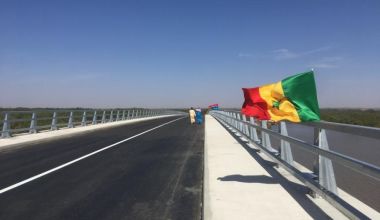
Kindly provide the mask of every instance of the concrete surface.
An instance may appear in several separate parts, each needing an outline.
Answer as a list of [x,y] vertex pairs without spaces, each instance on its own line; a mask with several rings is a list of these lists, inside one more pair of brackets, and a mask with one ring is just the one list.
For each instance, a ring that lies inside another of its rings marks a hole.
[[[205,132],[205,185],[204,187],[205,219],[227,219],[235,214],[238,219],[281,219],[281,216],[286,216],[286,219],[306,219],[307,217],[315,219],[348,219],[342,213],[321,197],[313,198],[308,194],[308,189],[297,179],[281,167],[274,166],[270,159],[266,154],[258,152],[258,147],[248,143],[236,133],[224,127],[211,116],[207,116],[207,120]],[[380,213],[338,187],[338,192],[339,196],[360,211],[372,219],[380,219]],[[297,162],[294,162],[296,167],[303,172],[310,173],[311,171]],[[233,181],[234,185],[223,183],[219,181]],[[277,189],[269,184],[280,186],[283,190]],[[245,186],[246,183],[250,183],[250,187]],[[276,190],[282,193],[281,197]],[[299,214],[300,208],[303,209]],[[237,173],[232,175],[228,173]],[[267,184],[266,188],[263,184]],[[257,190],[261,188],[263,191]]]
[[299,183],[290,181],[282,175],[287,175],[284,170],[280,171],[276,170],[270,162],[263,158],[257,155],[254,149],[246,149],[220,124],[212,116],[206,116],[205,139],[205,165],[204,188],[204,220],[243,219],[342,219],[346,218],[331,207],[326,207],[322,210],[319,206],[314,203],[307,194],[307,189]]

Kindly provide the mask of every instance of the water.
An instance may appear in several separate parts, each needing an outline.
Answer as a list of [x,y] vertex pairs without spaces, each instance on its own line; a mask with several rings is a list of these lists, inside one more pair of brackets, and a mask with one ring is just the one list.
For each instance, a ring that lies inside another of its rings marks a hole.
[[[333,162],[336,179],[338,187],[342,189],[378,211],[380,211],[380,182],[341,165]],[[349,156],[375,165],[380,166],[380,140],[358,136],[327,130],[327,137],[330,149]],[[314,131],[312,127],[296,124],[288,124],[287,125],[289,136],[291,136],[305,141],[312,144],[314,136]],[[313,171],[313,166],[319,158],[314,154],[294,146],[292,147],[293,156],[295,160],[309,169]],[[271,138],[272,144],[275,148],[278,148],[280,142],[274,138]]]

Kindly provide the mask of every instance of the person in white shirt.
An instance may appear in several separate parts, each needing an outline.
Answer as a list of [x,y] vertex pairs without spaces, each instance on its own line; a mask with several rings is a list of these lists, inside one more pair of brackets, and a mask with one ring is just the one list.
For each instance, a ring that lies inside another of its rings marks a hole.
[[194,124],[195,122],[195,118],[196,114],[192,106],[189,111],[190,120],[191,124]]

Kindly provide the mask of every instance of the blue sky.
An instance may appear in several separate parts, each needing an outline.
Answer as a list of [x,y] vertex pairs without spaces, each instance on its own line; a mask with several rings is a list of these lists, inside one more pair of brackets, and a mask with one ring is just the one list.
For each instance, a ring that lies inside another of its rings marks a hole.
[[212,103],[218,103],[224,107],[240,107],[243,101],[241,87],[253,87],[278,81],[290,75],[314,68],[320,107],[380,107],[380,97],[378,93],[380,74],[380,1],[357,0],[335,1],[310,0],[288,1],[241,1],[235,0],[199,1],[195,0],[151,1],[113,1],[109,0],[69,1],[37,1],[0,0],[0,78],[1,84],[0,107],[24,106],[29,107],[128,107],[132,106],[149,107],[175,107],[206,106]]

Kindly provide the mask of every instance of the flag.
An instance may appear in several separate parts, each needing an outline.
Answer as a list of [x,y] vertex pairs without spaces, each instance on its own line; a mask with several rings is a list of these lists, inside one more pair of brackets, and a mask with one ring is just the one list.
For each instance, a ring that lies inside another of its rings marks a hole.
[[209,105],[208,108],[211,108],[213,110],[219,110],[219,108],[218,104],[211,104],[213,105]]
[[266,120],[277,121],[286,120],[294,122],[313,121],[320,120],[319,108],[313,71],[302,73],[287,78],[279,82],[254,88],[243,88],[243,91],[245,100],[241,112],[248,116],[252,116],[260,120]]

